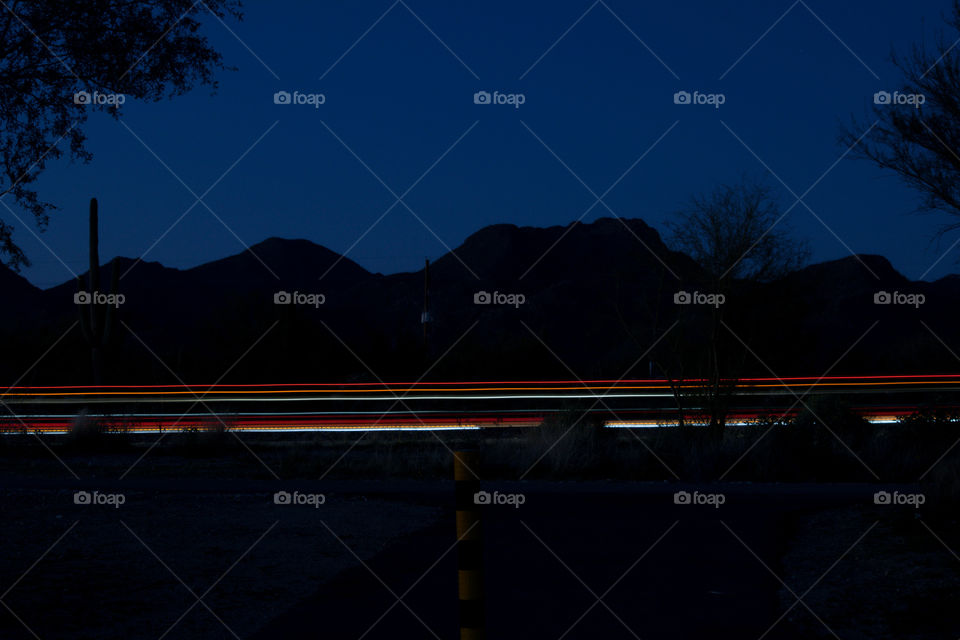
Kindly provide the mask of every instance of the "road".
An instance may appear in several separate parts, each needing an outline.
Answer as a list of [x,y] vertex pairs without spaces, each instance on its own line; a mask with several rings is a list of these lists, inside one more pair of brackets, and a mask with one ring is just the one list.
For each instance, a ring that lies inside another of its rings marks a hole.
[[[640,427],[670,424],[675,388],[692,398],[704,382],[692,379],[673,386],[662,379],[635,379],[627,380],[588,380],[372,383],[368,382],[237,385],[63,386],[9,387],[0,394],[0,400],[10,411],[0,421],[0,430],[66,433],[82,408],[92,415],[107,416],[120,421],[129,432],[148,432],[199,427],[225,420],[231,428],[247,431],[288,431],[398,429],[455,429],[538,426],[546,414],[573,405],[601,414],[610,427]],[[898,376],[759,378],[742,379],[737,386],[738,401],[730,417],[732,424],[745,424],[763,415],[797,412],[799,398],[842,394],[854,409],[873,422],[889,422],[933,401],[944,407],[939,396],[960,390],[960,375],[914,375]]]
[[[485,561],[488,638],[760,638],[794,640],[800,638],[781,617],[784,607],[778,600],[780,557],[789,537],[792,518],[807,511],[869,502],[876,487],[863,485],[704,486],[604,483],[486,483],[486,490],[525,494],[524,505],[484,508]],[[401,541],[367,563],[361,563],[321,587],[316,593],[264,627],[254,640],[270,638],[412,638],[455,637],[457,620],[453,512],[448,510],[445,520]],[[674,490],[724,491],[728,501],[720,508],[674,505]]]

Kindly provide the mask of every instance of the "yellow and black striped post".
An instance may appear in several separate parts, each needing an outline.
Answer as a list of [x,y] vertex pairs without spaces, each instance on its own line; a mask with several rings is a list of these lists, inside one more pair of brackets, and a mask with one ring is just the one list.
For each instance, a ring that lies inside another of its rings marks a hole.
[[475,500],[475,495],[480,491],[479,478],[476,474],[478,470],[478,455],[474,452],[462,451],[454,453],[456,519],[457,537],[460,635],[460,640],[483,640],[485,636],[483,569],[483,544],[482,523],[478,505]]

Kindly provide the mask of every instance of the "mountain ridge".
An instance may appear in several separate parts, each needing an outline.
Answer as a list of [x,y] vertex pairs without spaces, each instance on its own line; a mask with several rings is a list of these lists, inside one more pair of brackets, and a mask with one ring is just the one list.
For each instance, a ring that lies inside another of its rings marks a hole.
[[[229,372],[239,380],[344,378],[419,376],[432,363],[431,375],[468,379],[473,376],[571,376],[617,377],[679,349],[696,349],[703,337],[688,328],[680,335],[670,334],[671,323],[697,310],[675,304],[679,291],[706,291],[700,268],[688,255],[670,250],[657,230],[638,219],[601,219],[542,228],[509,224],[490,225],[470,235],[460,246],[429,264],[429,324],[421,324],[426,280],[423,269],[392,274],[375,273],[311,240],[272,237],[232,255],[184,270],[125,257],[103,264],[101,282],[108,288],[114,263],[121,275],[119,290],[125,297],[111,344],[115,379],[171,383],[170,368],[182,379],[218,379],[229,362],[238,362]],[[835,371],[902,372],[906,369],[955,369],[959,363],[943,345],[960,345],[960,332],[953,321],[960,309],[960,277],[946,277],[933,282],[911,282],[882,256],[864,254],[808,265],[773,283],[732,283],[727,320],[741,322],[752,353],[748,366],[756,375],[788,375],[795,370],[819,376],[836,361]],[[42,382],[84,380],[89,350],[75,326],[78,319],[73,279],[42,291],[14,273],[0,271],[0,299],[17,313],[0,316],[0,337],[7,346],[7,358],[0,360],[0,378],[15,380],[27,369]],[[883,291],[922,294],[925,304],[916,308],[876,303],[875,296]],[[315,305],[275,303],[286,295],[314,296]],[[493,297],[523,301],[514,305],[489,301]],[[30,366],[52,344],[56,345],[35,368]],[[660,352],[643,356],[655,344]]]

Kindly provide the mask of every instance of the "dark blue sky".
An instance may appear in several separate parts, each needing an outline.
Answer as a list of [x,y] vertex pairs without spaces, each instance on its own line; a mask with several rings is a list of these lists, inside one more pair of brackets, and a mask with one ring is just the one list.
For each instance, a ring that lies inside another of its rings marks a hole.
[[[920,198],[889,174],[849,156],[831,168],[845,150],[836,143],[839,126],[853,115],[866,117],[875,92],[900,86],[888,53],[933,35],[948,2],[717,2],[694,0],[665,3],[563,0],[548,3],[407,1],[391,6],[391,1],[336,3],[304,1],[249,3],[244,23],[230,25],[245,46],[217,21],[209,21],[210,37],[237,71],[221,73],[218,95],[203,89],[171,102],[127,103],[122,123],[95,113],[87,127],[91,164],[54,163],[37,183],[43,195],[61,207],[41,237],[53,254],[4,211],[34,263],[24,274],[39,287],[55,285],[86,268],[86,202],[93,194],[101,200],[101,256],[138,256],[183,268],[232,254],[271,236],[304,237],[347,255],[369,269],[386,273],[420,268],[424,257],[436,258],[483,226],[500,222],[544,226],[613,215],[642,218],[657,228],[693,194],[748,173],[768,178],[786,209],[796,200],[764,164],[798,196],[819,180],[801,204],[788,215],[798,234],[811,240],[815,260],[839,258],[851,251],[884,254],[907,276],[932,279],[957,270],[955,250],[930,270],[956,236],[937,247],[929,242],[945,215],[911,215]],[[674,104],[674,92],[724,93],[722,107]],[[525,94],[523,106],[473,104],[475,91]],[[325,94],[322,106],[273,104],[275,91]],[[188,208],[236,163],[203,199],[208,207],[198,204],[168,231]],[[384,215],[399,196],[432,167],[403,200]],[[622,176],[600,203],[583,213]]]

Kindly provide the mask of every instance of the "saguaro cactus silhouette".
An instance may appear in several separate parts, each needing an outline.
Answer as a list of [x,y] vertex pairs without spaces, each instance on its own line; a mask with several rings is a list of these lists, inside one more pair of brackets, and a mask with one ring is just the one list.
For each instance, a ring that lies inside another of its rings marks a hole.
[[[96,198],[90,200],[89,217],[89,259],[88,288],[84,290],[81,276],[77,277],[79,295],[86,294],[85,304],[78,304],[79,322],[84,337],[90,348],[92,372],[95,385],[99,386],[103,384],[104,351],[111,337],[116,305],[105,303],[102,299],[100,288],[98,205]],[[119,278],[117,266],[115,260],[111,264],[111,296],[116,296]]]

